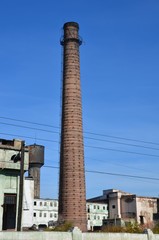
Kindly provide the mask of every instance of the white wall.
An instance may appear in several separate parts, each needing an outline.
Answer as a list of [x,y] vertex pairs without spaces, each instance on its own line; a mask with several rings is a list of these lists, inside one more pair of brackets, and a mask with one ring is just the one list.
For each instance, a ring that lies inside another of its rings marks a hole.
[[22,227],[31,227],[33,224],[33,210],[34,194],[34,180],[31,178],[25,178],[24,182],[24,186],[23,203],[23,208],[22,223]]

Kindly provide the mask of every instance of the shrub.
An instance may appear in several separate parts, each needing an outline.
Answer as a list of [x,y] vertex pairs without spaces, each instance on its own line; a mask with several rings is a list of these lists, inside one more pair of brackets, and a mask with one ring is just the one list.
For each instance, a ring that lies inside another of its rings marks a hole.
[[134,233],[142,233],[143,231],[142,226],[137,223],[128,223],[125,227],[117,226],[103,226],[102,231],[103,232],[107,232],[118,233],[116,232],[120,233],[118,232]]
[[159,221],[153,228],[152,230],[154,232],[152,233],[159,234]]
[[71,222],[65,222],[57,224],[54,228],[47,228],[46,231],[57,231],[66,232],[71,230],[73,226]]

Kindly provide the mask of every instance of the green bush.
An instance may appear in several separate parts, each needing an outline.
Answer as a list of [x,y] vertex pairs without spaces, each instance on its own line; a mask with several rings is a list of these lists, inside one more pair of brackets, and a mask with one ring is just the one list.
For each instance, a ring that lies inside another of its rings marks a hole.
[[154,234],[159,234],[159,221],[153,228],[152,230]]
[[131,233],[142,233],[143,231],[142,226],[137,223],[128,223],[125,227],[117,226],[105,226],[102,228],[102,232],[110,232],[115,233],[119,232],[118,233],[122,232]]
[[113,225],[115,226],[113,226],[109,225],[111,226],[103,226],[102,228],[102,232],[111,232],[112,233],[123,232],[124,228],[123,230],[123,227]]
[[64,222],[59,224],[53,228],[47,228],[46,231],[57,231],[66,232],[72,229],[73,226],[71,222]]
[[125,230],[125,232],[130,233],[142,233],[143,231],[142,226],[140,225],[136,222],[134,223],[130,223],[124,228]]

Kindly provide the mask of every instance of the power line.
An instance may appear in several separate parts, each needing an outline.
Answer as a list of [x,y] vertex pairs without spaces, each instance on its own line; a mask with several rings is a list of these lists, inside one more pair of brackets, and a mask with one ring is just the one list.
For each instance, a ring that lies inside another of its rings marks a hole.
[[24,128],[29,129],[41,131],[51,133],[55,133],[59,134],[59,132],[49,130],[36,128],[26,126],[14,124],[8,123],[0,122],[0,124],[7,125],[11,126]]
[[[115,173],[100,171],[89,170],[85,170],[85,172],[99,174],[109,175],[123,177],[135,178],[142,179],[150,180],[159,181],[159,178],[155,178],[142,176],[133,175],[123,174]],[[44,165],[43,167],[48,168],[60,169],[58,168],[60,167],[55,166]]]
[[113,141],[109,140],[99,139],[87,137],[84,137],[87,139],[100,141],[105,142],[113,143],[123,145],[136,147],[148,149],[155,150],[159,150],[159,148],[148,147],[146,146],[141,145],[131,144],[120,142]]
[[[118,139],[129,141],[131,141],[143,143],[157,145],[159,146],[159,143],[148,141],[141,140],[130,138],[122,137],[111,135],[96,133],[91,132],[87,131],[84,131],[84,133],[98,136],[113,138]],[[14,121],[26,123],[32,124],[36,125],[49,127],[59,129],[59,127],[47,124],[40,123],[29,121],[23,120],[12,118],[11,118],[0,116],[1,119],[4,119]],[[40,130],[44,131],[46,130],[40,129],[36,129],[35,127],[35,130]],[[3,122],[2,124],[4,124]],[[49,130],[48,132],[50,132]],[[58,133],[57,131],[56,133]]]
[[[21,135],[13,134],[4,133],[0,132],[0,134],[2,134],[8,136],[14,136],[18,137],[31,139],[35,140],[35,139],[35,138],[34,137]],[[42,141],[51,142],[60,143],[57,141],[49,139],[37,138],[36,139],[37,140]]]
[[[139,155],[151,157],[158,157],[159,159],[159,155],[151,154],[137,152],[131,151],[122,150],[110,148],[108,148],[97,146],[92,146],[86,145],[84,146],[90,148],[94,149],[98,149],[102,150],[111,151],[123,153],[125,153]],[[58,141],[52,140],[42,139],[36,138],[37,140],[52,142],[60,143]],[[36,140],[35,139],[35,138],[31,137],[23,136],[25,138],[29,138]],[[15,135],[17,136],[21,137],[19,135]],[[4,134],[5,133],[0,133],[0,134]],[[8,135],[7,133],[6,135]]]
[[[121,143],[119,142],[106,140],[93,138],[85,137],[85,139],[97,140],[98,141],[107,142],[123,145],[137,147],[142,148],[154,150],[159,150],[159,149],[145,146],[137,145],[133,144]],[[5,122],[0,122],[0,124],[8,125],[13,126],[20,127],[28,129],[36,130],[52,133],[58,133],[59,135],[59,132],[47,130],[46,129],[42,129],[34,128],[26,126],[14,124],[4,123]],[[42,139],[36,138],[38,140],[50,142],[57,142],[55,141],[46,139]],[[128,154],[128,151],[121,151],[123,152],[127,152]],[[142,154],[136,153],[134,154],[138,154],[140,155]],[[31,139],[31,138],[32,137],[26,137],[29,138]],[[34,139],[35,141],[35,138],[32,138],[33,140]],[[120,150],[115,150],[118,151]],[[108,148],[107,150],[109,150]],[[131,153],[130,151],[129,153]],[[152,154],[151,156],[153,156]]]
[[48,127],[55,128],[59,129],[60,128],[52,125],[39,123],[30,121],[23,120],[12,118],[4,117],[0,116],[1,119],[3,119],[15,121],[20,122],[27,123],[35,125],[44,126]]
[[108,148],[107,148],[96,146],[91,146],[85,145],[85,147],[96,149],[105,150],[117,152],[126,153],[140,155],[152,157],[158,157],[159,159],[159,155],[149,154],[137,152],[123,150]]

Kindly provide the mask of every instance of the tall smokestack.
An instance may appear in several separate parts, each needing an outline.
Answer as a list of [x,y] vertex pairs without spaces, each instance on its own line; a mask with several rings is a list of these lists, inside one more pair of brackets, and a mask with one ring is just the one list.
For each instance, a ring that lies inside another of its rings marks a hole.
[[61,44],[63,47],[63,82],[62,105],[61,139],[60,160],[59,202],[59,221],[63,220],[66,221],[72,222],[73,226],[77,226],[83,231],[87,231],[86,208],[85,179],[84,162],[84,153],[83,138],[81,101],[80,78],[79,48],[82,42],[80,39],[78,34],[79,26],[76,22],[68,22],[63,25],[64,35]]

